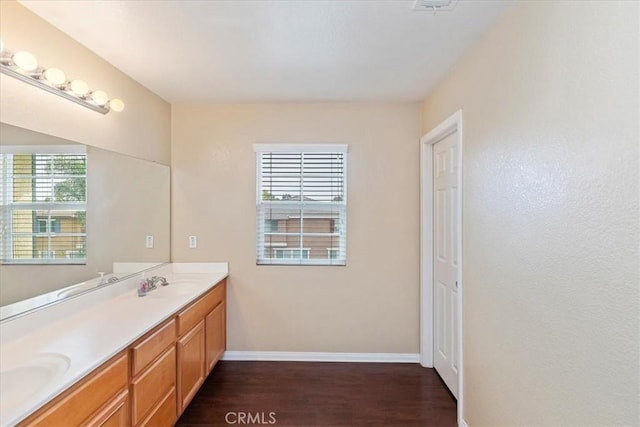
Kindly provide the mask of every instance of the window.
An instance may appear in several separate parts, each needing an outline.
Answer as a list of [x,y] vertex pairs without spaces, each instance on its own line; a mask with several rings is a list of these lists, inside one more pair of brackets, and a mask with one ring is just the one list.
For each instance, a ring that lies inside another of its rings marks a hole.
[[298,259],[302,258],[305,259],[309,259],[310,251],[308,247],[303,249],[274,249],[274,258],[281,259]]
[[338,265],[346,265],[346,224],[347,202],[346,185],[347,145],[322,145],[256,144],[257,180],[257,264]]
[[38,251],[39,255],[39,258],[55,258],[55,251],[45,250],[40,250]]
[[265,219],[264,228],[265,226],[265,233],[270,233],[279,231],[278,230],[278,226],[279,220]]
[[60,222],[56,219],[38,219],[34,224],[35,226],[34,233],[60,233]]
[[327,248],[327,257],[330,259],[337,259],[337,258],[339,255],[339,249],[337,248]]
[[24,264],[86,263],[86,205],[87,161],[83,146],[3,146],[0,155],[0,206],[1,210],[0,225],[0,259],[2,263]]

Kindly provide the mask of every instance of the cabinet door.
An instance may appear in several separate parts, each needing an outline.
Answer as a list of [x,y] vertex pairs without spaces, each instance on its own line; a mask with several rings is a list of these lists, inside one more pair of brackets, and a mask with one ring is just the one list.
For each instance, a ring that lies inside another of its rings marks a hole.
[[206,316],[205,321],[206,343],[206,353],[207,373],[209,373],[213,368],[215,364],[221,357],[226,347],[226,310],[225,303],[222,302]]
[[178,396],[179,412],[182,413],[197,391],[205,379],[205,343],[204,320],[203,318],[196,326],[179,339],[177,343],[178,355],[177,371],[178,375]]

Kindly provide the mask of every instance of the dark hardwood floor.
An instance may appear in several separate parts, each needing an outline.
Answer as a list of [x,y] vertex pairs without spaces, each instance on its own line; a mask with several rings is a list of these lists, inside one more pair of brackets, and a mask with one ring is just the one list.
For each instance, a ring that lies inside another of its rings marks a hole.
[[220,361],[217,365],[189,406],[178,421],[176,426],[214,426],[243,425],[306,426],[396,426],[401,427],[424,426],[456,426],[456,402],[433,369],[426,369],[417,364],[273,362],[254,362]]

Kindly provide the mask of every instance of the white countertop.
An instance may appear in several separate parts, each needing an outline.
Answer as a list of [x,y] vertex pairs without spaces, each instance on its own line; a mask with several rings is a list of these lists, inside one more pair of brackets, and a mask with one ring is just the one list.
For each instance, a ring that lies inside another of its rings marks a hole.
[[[166,287],[158,285],[158,289],[143,297],[137,297],[137,287],[142,277],[132,277],[21,317],[0,322],[0,425],[4,427],[16,424],[23,419],[165,320],[228,276],[228,267],[226,263],[181,263],[164,265],[144,272],[146,278],[155,275],[166,277],[169,283]],[[18,385],[11,385],[11,375],[21,378]]]

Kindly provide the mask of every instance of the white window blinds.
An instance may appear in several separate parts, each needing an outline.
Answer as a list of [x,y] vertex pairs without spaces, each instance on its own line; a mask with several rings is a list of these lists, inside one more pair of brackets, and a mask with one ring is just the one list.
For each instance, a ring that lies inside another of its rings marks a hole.
[[327,145],[311,144],[298,145],[280,144],[255,144],[257,168],[257,264],[336,265],[346,265],[346,229],[347,195],[346,189],[347,145],[331,144]]
[[70,148],[65,146],[38,147],[22,146],[10,147],[4,146],[0,155],[0,201],[1,205],[0,228],[0,260],[4,263],[50,264],[54,263],[75,264],[86,263],[86,191],[87,167],[86,154],[74,146]]

